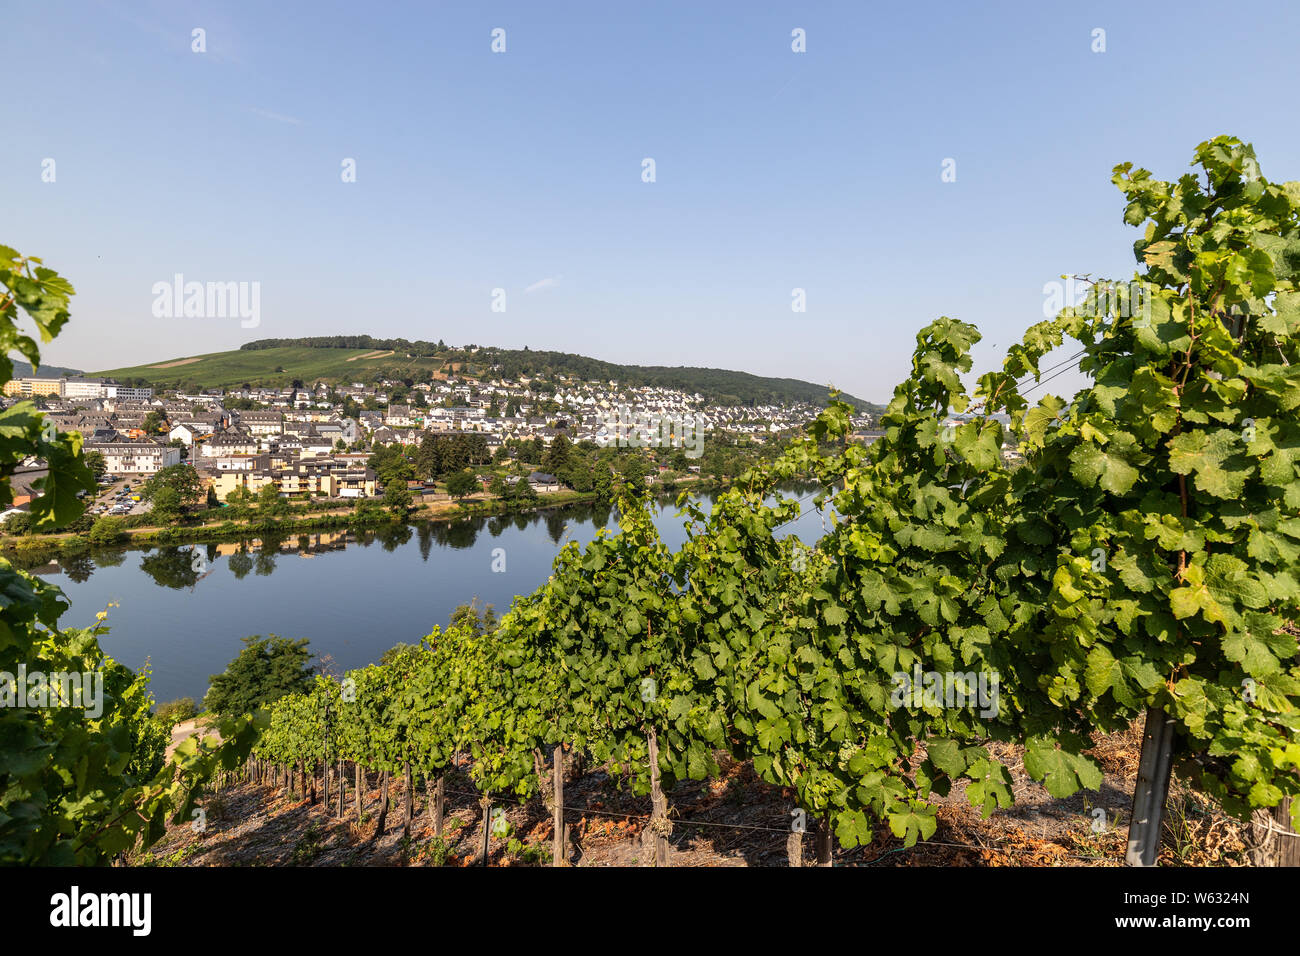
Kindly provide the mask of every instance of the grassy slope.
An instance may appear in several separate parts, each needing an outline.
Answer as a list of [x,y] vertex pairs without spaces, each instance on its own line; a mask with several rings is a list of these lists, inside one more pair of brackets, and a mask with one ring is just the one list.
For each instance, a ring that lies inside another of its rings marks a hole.
[[[162,388],[188,382],[206,388],[238,386],[246,382],[252,385],[288,385],[294,378],[309,383],[319,378],[347,381],[368,379],[370,369],[438,369],[444,362],[434,356],[411,360],[397,354],[372,359],[352,358],[372,354],[368,349],[353,350],[300,347],[281,347],[261,350],[237,350],[190,357],[200,361],[158,369],[176,360],[150,365],[106,370],[94,374],[121,379],[143,378]],[[276,367],[283,367],[284,373],[276,373]]]
[[[229,351],[189,357],[198,359],[178,366],[175,359],[149,365],[104,370],[93,374],[122,380],[143,379],[157,387],[191,386],[200,388],[237,387],[244,383],[256,386],[285,386],[297,378],[308,385],[321,378],[339,383],[370,381],[373,371],[380,370],[393,377],[406,377],[409,372],[445,370],[447,359],[457,362],[464,361],[464,354],[410,358],[400,352],[368,358],[376,350],[323,348],[303,346],[284,346],[264,349]],[[705,385],[705,381],[715,381],[709,369],[656,369],[650,370],[667,373],[668,381],[694,382],[693,387],[707,395],[718,390]],[[763,383],[790,383],[796,380],[767,378],[729,371],[724,388],[743,381],[761,387]],[[810,400],[823,401],[825,393],[820,387],[798,382],[807,388]],[[850,396],[844,396],[861,407],[872,408]]]

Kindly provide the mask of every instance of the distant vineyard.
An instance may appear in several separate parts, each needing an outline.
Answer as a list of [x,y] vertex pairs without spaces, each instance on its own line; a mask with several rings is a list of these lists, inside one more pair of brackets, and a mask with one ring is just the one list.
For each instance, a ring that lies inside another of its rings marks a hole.
[[[828,399],[828,386],[791,379],[766,377],[720,369],[622,366],[567,353],[481,349],[473,354],[418,342],[376,339],[366,336],[259,340],[236,350],[145,365],[104,370],[94,373],[126,383],[147,384],[158,387],[237,388],[245,383],[254,386],[286,386],[294,381],[369,382],[382,379],[428,381],[448,373],[516,381],[522,376],[549,378],[559,375],[586,381],[616,381],[629,386],[645,385],[676,388],[722,404],[747,405],[802,402],[824,407]],[[849,396],[839,396],[863,411],[878,412],[880,407]],[[352,342],[371,343],[353,347]]]
[[[243,351],[291,348],[364,350],[393,353],[397,356],[425,362],[431,359],[468,364],[484,375],[516,379],[524,376],[549,378],[558,375],[599,382],[614,380],[629,386],[655,386],[699,393],[708,398],[734,404],[752,404],[805,402],[819,406],[826,404],[828,387],[795,379],[766,377],[730,370],[694,367],[631,366],[611,363],[571,353],[479,347],[471,353],[438,343],[378,338],[364,335],[259,340],[242,345]],[[840,398],[865,412],[880,411],[880,407],[842,393]]]

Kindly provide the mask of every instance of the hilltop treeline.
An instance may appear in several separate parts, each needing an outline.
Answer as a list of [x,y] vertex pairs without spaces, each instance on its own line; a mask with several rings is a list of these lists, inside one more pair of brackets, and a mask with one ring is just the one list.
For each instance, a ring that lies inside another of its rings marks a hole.
[[[824,407],[828,398],[828,386],[790,378],[772,378],[731,370],[708,368],[622,365],[575,354],[553,351],[517,350],[469,346],[461,349],[421,340],[383,339],[365,335],[330,336],[256,340],[241,346],[242,351],[289,347],[384,350],[415,358],[434,357],[469,363],[485,372],[491,369],[504,378],[569,376],[587,381],[618,381],[621,385],[663,387],[698,393],[709,400],[732,405],[787,404],[800,401]],[[843,393],[840,398],[862,411],[879,413],[880,407]]]

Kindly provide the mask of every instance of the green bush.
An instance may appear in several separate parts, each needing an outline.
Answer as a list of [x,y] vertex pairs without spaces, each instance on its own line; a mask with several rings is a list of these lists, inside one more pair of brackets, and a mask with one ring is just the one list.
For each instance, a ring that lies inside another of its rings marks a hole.
[[9,516],[0,526],[6,534],[18,536],[30,533],[31,519],[30,513],[22,512]]
[[98,518],[93,524],[89,532],[88,539],[92,544],[101,545],[110,545],[118,542],[123,536],[126,524],[122,517],[105,515]]
[[157,706],[155,710],[155,716],[159,719],[172,724],[181,722],[193,718],[198,712],[194,698],[185,697],[166,702]]

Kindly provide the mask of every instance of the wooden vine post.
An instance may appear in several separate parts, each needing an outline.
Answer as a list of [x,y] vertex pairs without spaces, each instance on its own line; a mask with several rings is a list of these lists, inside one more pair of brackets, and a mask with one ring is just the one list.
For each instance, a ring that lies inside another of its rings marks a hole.
[[1248,836],[1248,858],[1253,866],[1273,866],[1300,867],[1300,835],[1290,826],[1290,808],[1293,798],[1287,796],[1278,806],[1268,810],[1259,810],[1254,813],[1251,822],[1251,832]]
[[831,815],[828,810],[819,821],[816,838],[817,867],[833,867],[832,855],[833,851],[833,833],[831,827]]
[[647,831],[647,838],[653,845],[654,865],[660,867],[667,866],[668,848],[668,834],[671,830],[671,824],[667,816],[667,802],[661,786],[659,763],[659,751],[656,731],[652,725],[647,736],[651,791],[652,812]]
[[483,812],[480,854],[480,865],[488,866],[490,847],[490,836],[492,801],[490,794],[485,794],[480,802]]
[[435,837],[441,838],[443,834],[445,807],[445,774],[439,774],[434,791],[434,814],[433,821]]
[[567,843],[564,818],[564,753],[562,744],[556,744],[553,751],[552,823],[553,827],[553,866],[563,866],[567,861]]
[[404,836],[409,838],[414,815],[413,786],[411,764],[407,761],[404,765]]
[[803,867],[803,838],[806,825],[803,821],[807,817],[801,810],[796,812],[792,821],[790,832],[787,836],[786,847],[789,867]]
[[382,835],[384,831],[389,804],[389,772],[386,770],[381,772],[381,792],[380,809],[375,833],[372,839],[377,839]]

